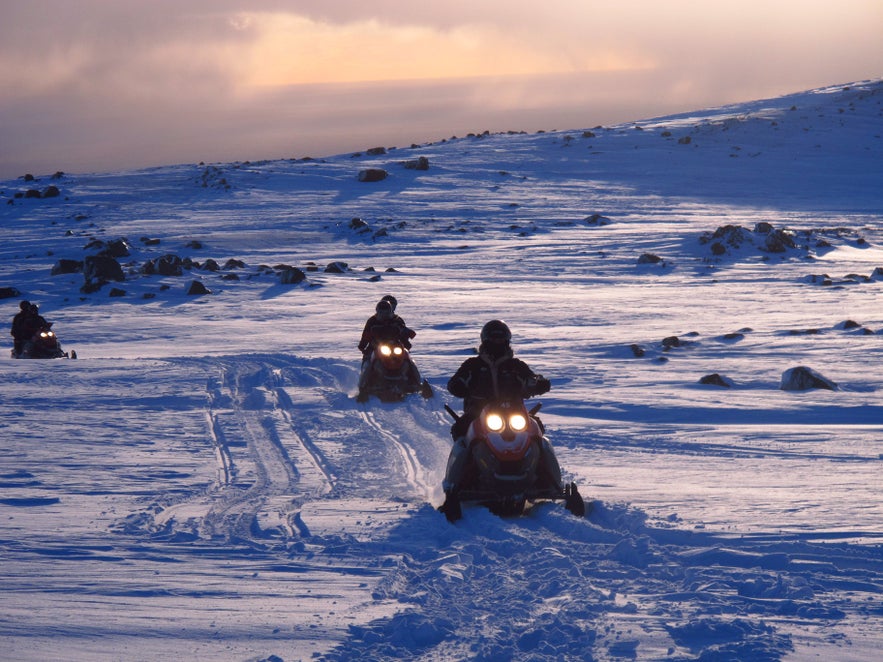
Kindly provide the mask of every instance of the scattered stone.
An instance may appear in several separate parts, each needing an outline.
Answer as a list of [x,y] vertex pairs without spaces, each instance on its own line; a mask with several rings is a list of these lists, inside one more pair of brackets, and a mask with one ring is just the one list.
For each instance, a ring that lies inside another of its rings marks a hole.
[[154,262],[155,268],[155,272],[163,276],[179,276],[183,275],[183,260],[178,256],[174,254],[167,254],[157,258]]
[[328,264],[325,268],[325,273],[346,273],[349,269],[349,265],[345,262],[340,261],[336,261]]
[[17,288],[13,287],[0,287],[0,299],[12,298],[21,296],[21,292]]
[[77,273],[82,273],[84,266],[84,262],[79,260],[71,259],[59,259],[51,269],[51,274],[52,276],[64,274]]
[[640,345],[636,344],[631,344],[629,347],[632,352],[634,356],[639,358],[645,356],[645,350]]
[[289,267],[280,271],[280,283],[285,284],[297,284],[303,282],[306,278],[306,274],[300,269],[296,267]]
[[385,147],[374,147],[366,150],[366,154],[370,156],[378,156],[387,154],[387,151]]
[[733,382],[729,379],[720,375],[719,373],[711,373],[700,378],[699,383],[705,385],[710,385],[719,386],[727,388],[731,388],[733,386]]
[[202,295],[211,294],[211,292],[202,282],[197,280],[193,280],[190,285],[186,293],[189,295]]
[[120,288],[114,287],[108,293],[109,297],[122,297],[126,295],[126,291]]
[[416,159],[408,160],[402,163],[406,169],[422,171],[427,171],[429,168],[429,162],[428,158],[424,156],[421,156]]
[[609,225],[612,223],[611,219],[600,214],[595,213],[585,218],[585,222],[589,225],[598,226],[604,226]]
[[812,389],[838,390],[837,384],[809,367],[799,366],[785,371],[782,376],[780,389],[788,391],[802,391]]
[[666,350],[677,347],[681,347],[682,343],[678,336],[670,336],[665,338],[661,341],[662,347]]
[[98,254],[114,258],[126,257],[130,255],[130,246],[124,238],[119,238],[106,243]]
[[223,270],[229,270],[239,268],[245,268],[245,263],[241,260],[230,258],[224,263]]
[[644,253],[637,259],[637,264],[641,265],[646,264],[657,264],[662,262],[662,258],[654,254],[650,253]]
[[368,223],[359,217],[355,217],[350,220],[348,227],[352,230],[359,232],[369,231],[370,227]]
[[207,271],[216,272],[220,270],[220,266],[217,261],[209,257],[202,266],[202,269]]
[[378,168],[368,168],[360,171],[358,175],[358,180],[361,182],[376,182],[381,181],[387,178],[388,174],[386,170]]
[[84,261],[84,265],[83,270],[85,283],[81,291],[86,292],[94,292],[105,284],[111,281],[121,282],[126,280],[121,266],[117,260],[111,257],[102,255],[96,255],[94,256],[87,256]]

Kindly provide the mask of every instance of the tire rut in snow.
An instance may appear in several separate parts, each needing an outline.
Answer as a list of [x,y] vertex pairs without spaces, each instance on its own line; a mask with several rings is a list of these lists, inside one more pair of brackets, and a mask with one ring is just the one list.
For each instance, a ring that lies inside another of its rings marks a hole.
[[[228,361],[222,366],[220,383],[210,390],[212,406],[210,413],[215,444],[222,462],[220,474],[234,476],[234,481],[221,484],[200,528],[202,537],[247,540],[257,538],[292,538],[307,533],[300,514],[300,506],[305,501],[330,491],[334,478],[319,450],[295,430],[291,399],[283,390],[284,376],[281,369],[252,361]],[[240,456],[230,450],[231,441],[246,450],[241,460],[233,459],[238,469],[229,472],[227,458]],[[215,410],[216,404],[227,404],[227,410]]]

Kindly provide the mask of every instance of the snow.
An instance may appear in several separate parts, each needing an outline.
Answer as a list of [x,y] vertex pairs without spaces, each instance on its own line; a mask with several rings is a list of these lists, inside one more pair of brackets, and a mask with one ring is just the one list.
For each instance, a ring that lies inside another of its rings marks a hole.
[[[883,640],[883,508],[881,504],[883,288],[883,81],[866,81],[789,96],[593,130],[475,135],[411,147],[309,160],[187,165],[1,182],[0,285],[22,292],[0,303],[9,321],[23,298],[36,301],[76,360],[0,360],[0,542],[3,658],[21,660],[295,660],[312,659],[877,660]],[[460,407],[443,386],[474,346],[482,323],[499,316],[512,326],[516,354],[553,381],[541,413],[567,479],[575,480],[593,509],[579,520],[557,503],[538,504],[520,518],[502,519],[474,506],[453,526],[436,511],[450,442],[444,404]],[[417,332],[413,357],[437,394],[396,404],[355,403],[359,334],[377,299],[390,292],[399,299],[398,311]],[[82,274],[49,275],[59,258],[84,259],[89,241],[126,237],[125,280],[84,295]],[[141,275],[140,265],[170,252],[202,263],[240,259],[246,266],[214,272],[194,267],[180,276]],[[783,373],[804,365],[837,384],[837,390],[782,391]],[[771,253],[757,223],[796,232],[793,246]],[[713,253],[711,234],[726,225],[744,227],[744,242]],[[274,265],[303,268],[306,281],[283,286]],[[358,182],[358,172],[373,166],[390,172],[382,182]],[[60,197],[35,199],[15,194],[58,185]],[[429,171],[406,170],[402,161],[427,156]],[[192,280],[204,282],[211,295],[185,295]],[[337,260],[350,266],[342,275],[323,270]],[[716,372],[730,387],[698,383]]]

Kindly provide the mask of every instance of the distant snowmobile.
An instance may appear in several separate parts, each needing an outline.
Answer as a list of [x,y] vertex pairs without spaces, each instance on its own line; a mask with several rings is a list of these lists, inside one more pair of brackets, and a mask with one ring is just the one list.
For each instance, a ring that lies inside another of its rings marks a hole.
[[[586,505],[573,482],[561,487],[543,471],[542,452],[551,452],[551,448],[543,449],[545,439],[541,424],[535,416],[542,405],[538,404],[528,411],[522,399],[490,403],[484,407],[480,416],[470,423],[466,437],[471,456],[462,484],[455,496],[449,496],[442,509],[448,520],[453,522],[462,517],[461,503],[476,503],[487,506],[492,512],[501,516],[516,516],[522,514],[527,504],[544,500],[563,500],[568,511],[579,517],[585,517]],[[460,417],[446,405],[447,410],[456,420]]]
[[76,351],[67,352],[62,350],[56,334],[51,329],[52,323],[48,323],[40,328],[33,336],[30,341],[25,343],[20,352],[16,353],[14,349],[11,352],[12,358],[23,359],[32,359],[77,358]]
[[384,402],[393,402],[401,400],[411,393],[420,393],[425,399],[433,396],[432,386],[422,378],[408,351],[400,341],[382,341],[376,345],[364,365],[362,374],[359,381],[359,392],[356,398],[359,402],[366,402],[372,394]]

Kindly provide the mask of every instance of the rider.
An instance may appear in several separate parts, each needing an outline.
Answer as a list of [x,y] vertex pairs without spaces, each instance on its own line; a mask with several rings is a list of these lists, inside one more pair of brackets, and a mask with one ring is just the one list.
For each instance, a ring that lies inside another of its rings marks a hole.
[[[365,387],[368,376],[371,357],[377,344],[383,341],[400,342],[408,350],[412,346],[410,340],[416,336],[416,332],[407,327],[403,319],[394,312],[396,301],[391,295],[387,295],[376,304],[375,313],[366,321],[358,347],[363,354],[363,358],[359,384],[360,391]],[[416,373],[416,368],[412,367],[412,371]]]
[[361,352],[370,354],[376,344],[382,340],[400,341],[407,349],[411,348],[410,340],[416,336],[416,332],[407,327],[403,319],[394,313],[395,306],[390,300],[388,295],[376,304],[375,313],[366,321],[358,347]]
[[28,349],[33,338],[41,329],[52,327],[40,314],[38,306],[26,300],[20,301],[20,312],[15,315],[13,319],[11,333],[14,339],[14,345],[13,352],[18,356]]
[[[550,381],[532,371],[526,363],[516,358],[510,346],[511,332],[506,323],[500,320],[491,320],[485,324],[481,331],[481,342],[478,355],[467,359],[448,382],[447,389],[453,396],[464,399],[464,412],[450,429],[454,442],[448,461],[447,470],[443,484],[446,500],[443,512],[462,487],[461,482],[471,459],[471,455],[466,438],[470,423],[479,416],[482,409],[490,400],[512,398],[527,398],[548,392],[551,387]],[[548,440],[543,436],[542,449],[544,472],[557,489],[561,487],[560,468]]]
[[14,346],[13,351],[15,355],[20,355],[26,343],[30,341],[35,331],[35,321],[31,307],[32,304],[26,300],[20,301],[20,310],[14,317],[12,322],[11,333],[14,339]]

